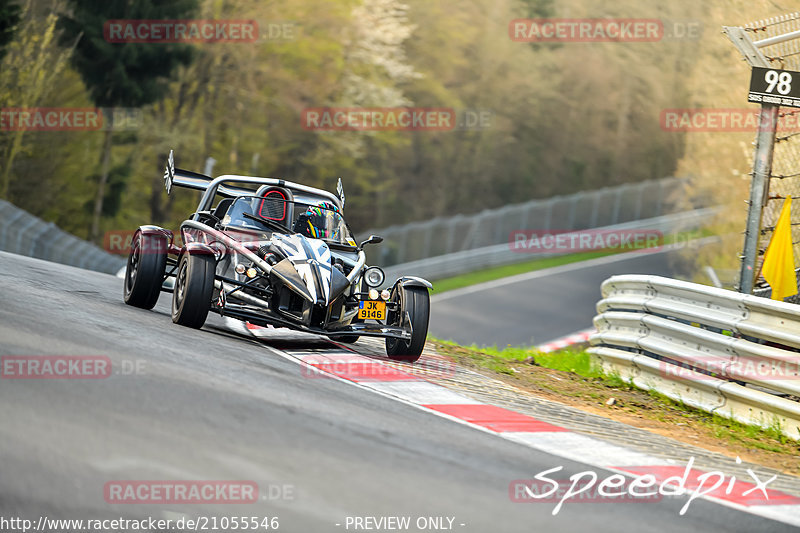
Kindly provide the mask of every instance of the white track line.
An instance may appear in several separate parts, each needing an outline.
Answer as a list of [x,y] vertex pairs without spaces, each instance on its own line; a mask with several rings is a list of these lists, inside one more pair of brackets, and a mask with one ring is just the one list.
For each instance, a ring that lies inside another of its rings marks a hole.
[[[304,371],[325,372],[332,379],[347,383],[453,421],[551,455],[629,477],[639,477],[627,468],[656,472],[664,468],[685,467],[673,460],[658,458],[589,436],[576,433],[537,420],[532,417],[480,402],[414,376],[398,379],[403,372],[370,357],[366,357],[349,350],[339,349],[313,352],[306,350],[279,350],[261,342],[269,351],[302,367]],[[790,497],[791,505],[745,504],[721,497],[704,495],[699,498],[742,511],[800,527],[800,498]],[[541,424],[541,429],[529,431],[492,430],[493,422],[495,427],[508,428],[519,422],[522,426]],[[482,410],[498,413],[499,418],[495,421],[473,417]],[[349,364],[355,364],[358,371],[350,374],[350,380],[340,376]],[[448,411],[463,411],[461,416],[449,414]],[[774,490],[773,494],[789,496]],[[746,480],[737,480],[747,487]],[[705,471],[698,469],[692,469],[696,473]],[[387,381],[380,381],[377,377],[383,377]],[[687,490],[687,497],[693,491]]]

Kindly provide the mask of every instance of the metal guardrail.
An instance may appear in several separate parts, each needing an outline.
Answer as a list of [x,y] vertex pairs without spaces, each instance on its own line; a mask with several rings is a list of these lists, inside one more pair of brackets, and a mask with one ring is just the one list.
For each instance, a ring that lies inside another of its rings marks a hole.
[[622,379],[644,389],[651,389],[691,406],[745,423],[768,427],[778,427],[789,438],[800,439],[800,306],[702,285],[657,276],[623,275],[610,278],[604,282],[594,321],[597,332],[590,337],[590,353],[595,355],[606,372],[618,373]]
[[52,223],[46,222],[4,200],[0,200],[0,250],[106,273],[116,273],[125,263],[125,259],[111,254],[92,244],[62,230]]
[[[544,257],[552,257],[564,254],[550,253],[525,253],[514,251],[508,241],[500,244],[457,252],[396,265],[385,268],[387,284],[404,275],[413,275],[434,280],[492,267],[522,262]],[[719,208],[713,207],[661,216],[593,229],[592,231],[651,230],[661,232],[665,237],[672,233],[686,232],[700,228],[718,213]]]
[[371,234],[381,235],[385,240],[380,247],[367,250],[368,264],[383,267],[417,261],[506,243],[511,233],[518,230],[569,231],[610,226],[668,214],[675,211],[670,199],[681,193],[687,178],[668,178],[620,185],[549,198],[533,200],[467,215],[456,215],[359,232],[358,237],[359,242]]

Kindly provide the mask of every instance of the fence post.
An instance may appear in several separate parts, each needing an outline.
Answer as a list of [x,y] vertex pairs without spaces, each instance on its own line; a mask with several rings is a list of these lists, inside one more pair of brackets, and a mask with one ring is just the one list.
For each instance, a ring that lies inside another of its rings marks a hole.
[[760,113],[751,185],[746,228],[740,272],[739,292],[750,294],[753,288],[755,275],[755,265],[758,254],[758,247],[763,209],[768,199],[769,178],[771,173],[776,127],[779,107],[772,104],[762,104]]
[[619,221],[619,216],[621,200],[623,190],[624,186],[619,186],[616,191],[616,195],[613,210],[611,225],[616,225]]
[[[755,266],[757,259],[763,209],[768,199],[768,191],[771,172],[779,107],[776,104],[761,104],[748,207],[748,214],[739,275],[739,291],[748,294],[752,293],[756,273]],[[761,51],[758,44],[753,42],[742,27],[723,27],[724,32],[745,58],[751,67],[770,68],[770,62]],[[761,43],[762,47],[768,43]]]
[[643,182],[638,185],[638,193],[636,203],[636,208],[634,217],[634,221],[640,219],[645,187],[647,184],[647,182]]

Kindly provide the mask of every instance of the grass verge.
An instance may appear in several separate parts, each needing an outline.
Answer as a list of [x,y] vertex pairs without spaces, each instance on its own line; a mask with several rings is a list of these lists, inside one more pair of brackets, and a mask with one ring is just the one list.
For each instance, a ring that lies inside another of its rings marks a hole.
[[502,278],[539,270],[615,254],[612,252],[588,252],[585,253],[555,256],[491,268],[433,281],[435,289],[435,294]]
[[628,424],[730,456],[739,456],[746,460],[800,476],[800,443],[783,436],[778,427],[764,428],[747,425],[693,408],[656,392],[640,390],[626,383],[619,376],[604,374],[594,363],[590,354],[579,348],[544,354],[532,348],[515,347],[493,348],[464,347],[451,342],[432,339],[438,351],[452,358],[459,364],[479,371],[490,372],[492,376],[524,390]]
[[[495,267],[451,277],[433,280],[436,294],[502,278],[530,272],[547,268],[551,268],[582,261],[632,251],[628,250],[605,249],[603,250],[547,257],[513,264]],[[660,247],[678,242],[684,242],[709,236],[713,234],[709,229],[703,229],[666,235],[658,241]]]

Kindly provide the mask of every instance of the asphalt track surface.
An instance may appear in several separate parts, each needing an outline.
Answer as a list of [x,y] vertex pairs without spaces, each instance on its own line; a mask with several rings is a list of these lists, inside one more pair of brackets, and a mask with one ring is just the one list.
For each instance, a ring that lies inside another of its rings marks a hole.
[[[279,531],[304,532],[354,531],[345,527],[347,516],[455,516],[453,530],[476,532],[620,532],[793,531],[791,527],[707,501],[695,500],[686,516],[677,514],[686,498],[666,498],[660,502],[569,504],[552,517],[553,504],[512,504],[507,493],[510,482],[563,464],[563,477],[591,468],[528,448],[335,379],[306,379],[297,364],[279,355],[294,340],[261,342],[227,332],[215,318],[199,332],[171,324],[166,293],[153,312],[124,306],[120,280],[114,277],[0,252],[0,355],[90,355],[110,357],[113,372],[107,379],[0,379],[0,517],[80,519],[225,516],[279,517]],[[153,505],[108,504],[104,498],[104,484],[117,480],[253,480],[259,485],[260,502],[235,505],[183,504]],[[302,341],[308,349],[330,350],[329,342]]]
[[665,249],[656,253],[635,252],[556,267],[438,294],[434,290],[429,333],[439,339],[455,341],[462,345],[495,346],[525,346],[540,345],[592,326],[596,303],[600,298],[600,284],[609,277],[619,274],[646,274],[669,276],[674,274],[669,262],[669,255],[679,253]]

